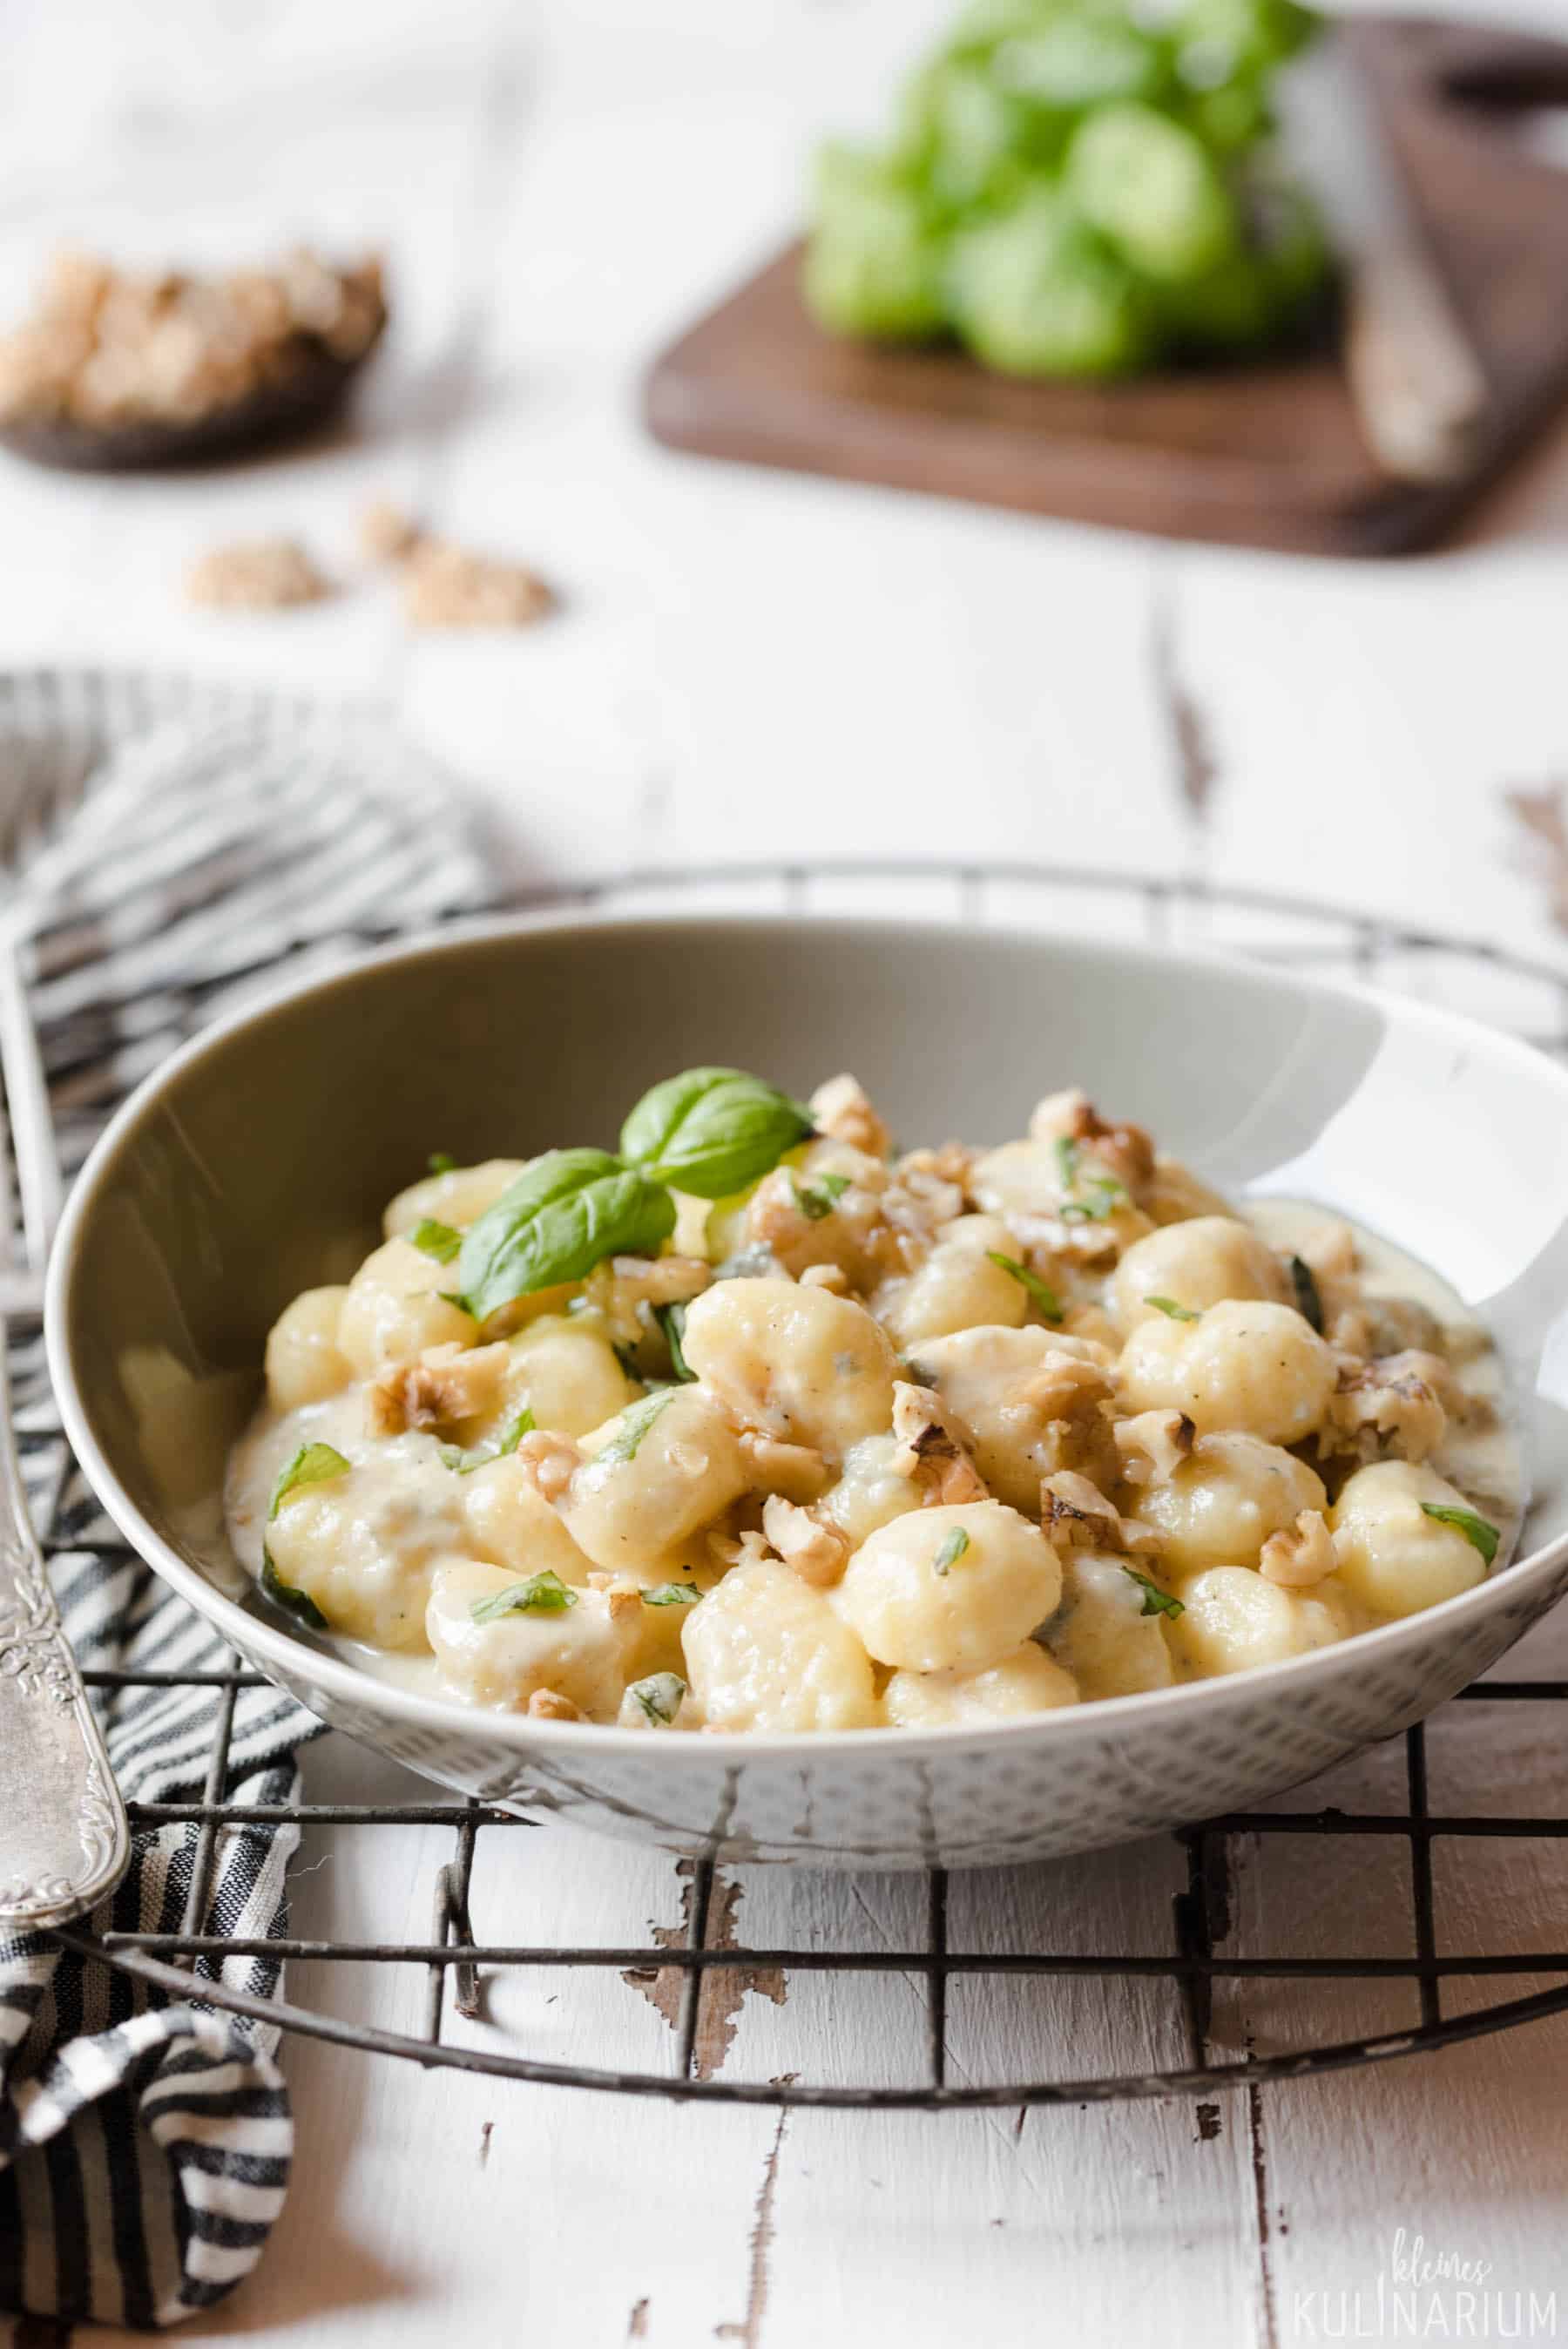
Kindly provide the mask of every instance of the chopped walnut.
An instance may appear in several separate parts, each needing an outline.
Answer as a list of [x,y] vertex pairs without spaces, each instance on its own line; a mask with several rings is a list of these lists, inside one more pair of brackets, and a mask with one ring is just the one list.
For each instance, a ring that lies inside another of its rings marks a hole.
[[929,1500],[944,1506],[989,1499],[989,1490],[978,1472],[940,1396],[932,1389],[901,1380],[894,1384],[892,1430],[899,1442],[892,1464],[896,1474],[919,1479]]
[[960,1217],[966,1204],[963,1186],[942,1176],[933,1169],[906,1159],[899,1164],[883,1196],[883,1212],[889,1221],[929,1244],[944,1226]]
[[528,1702],[527,1712],[530,1717],[564,1721],[581,1721],[587,1718],[581,1708],[565,1695],[546,1687],[540,1687],[532,1692]]
[[548,585],[534,572],[521,564],[474,553],[445,541],[425,538],[414,548],[401,568],[405,614],[413,626],[427,627],[523,627],[540,621],[554,608],[556,598]]
[[819,1131],[875,1158],[887,1158],[892,1149],[892,1135],[857,1080],[847,1071],[820,1085],[811,1096],[809,1104]]
[[99,257],[73,252],[57,256],[32,316],[0,342],[0,423],[54,423],[102,430],[138,425],[189,426],[280,388],[326,356],[347,365],[366,356],[382,332],[387,314],[380,264],[376,258],[342,271],[303,249],[273,268],[203,275],[179,272],[122,273]]
[[1098,1482],[1113,1482],[1121,1471],[1114,1439],[1114,1382],[1110,1371],[1082,1354],[1054,1347],[1009,1395],[1009,1403],[1038,1418],[1042,1428],[1034,1451],[1045,1473],[1075,1472]]
[[1330,1401],[1320,1442],[1326,1452],[1346,1454],[1365,1463],[1378,1457],[1387,1447],[1404,1459],[1418,1464],[1441,1444],[1449,1417],[1430,1379],[1412,1364],[1428,1364],[1429,1357],[1406,1354],[1367,1361],[1342,1356],[1338,1389]]
[[514,1454],[530,1483],[548,1503],[556,1505],[566,1492],[572,1477],[585,1457],[579,1446],[569,1438],[548,1431],[539,1430],[524,1434]]
[[1114,1123],[1103,1120],[1081,1089],[1073,1089],[1044,1098],[1031,1115],[1029,1133],[1036,1141],[1073,1140],[1090,1147],[1095,1161],[1101,1163],[1135,1195],[1154,1174],[1156,1161],[1153,1143],[1143,1128],[1127,1122]]
[[840,1531],[823,1524],[793,1503],[775,1494],[764,1504],[763,1525],[767,1538],[782,1560],[805,1581],[817,1587],[825,1587],[838,1580],[849,1556],[849,1543]]
[[967,1196],[969,1179],[976,1157],[981,1154],[976,1149],[954,1140],[934,1148],[920,1147],[910,1151],[897,1161],[894,1170],[897,1180],[907,1183],[916,1176],[925,1176],[950,1186]]
[[1135,1486],[1167,1481],[1191,1454],[1196,1430],[1192,1420],[1180,1411],[1151,1409],[1117,1423],[1112,1436],[1120,1458],[1123,1481]]
[[1335,1571],[1337,1562],[1333,1539],[1323,1514],[1315,1509],[1298,1513],[1294,1528],[1276,1532],[1263,1544],[1258,1568],[1264,1578],[1284,1588],[1303,1588],[1316,1585]]
[[1041,1497],[1042,1527],[1052,1545],[1064,1553],[1079,1547],[1130,1552],[1158,1548],[1160,1538],[1154,1529],[1131,1517],[1123,1517],[1093,1480],[1074,1472],[1057,1472],[1042,1480]]
[[[870,1291],[883,1278],[909,1272],[923,1253],[929,1234],[916,1215],[906,1219],[920,1228],[906,1228],[892,1220],[889,1205],[908,1206],[903,1194],[895,1203],[887,1168],[879,1161],[843,1143],[820,1144],[821,1159],[799,1170],[781,1165],[759,1183],[746,1208],[741,1228],[745,1245],[766,1247],[782,1270],[799,1280],[812,1265],[836,1265],[851,1289]],[[830,1199],[820,1188],[823,1174],[848,1179]]]
[[760,1531],[750,1528],[737,1534],[716,1528],[707,1536],[707,1547],[718,1567],[727,1569],[737,1566],[755,1564],[771,1556],[769,1542]]
[[778,1439],[758,1430],[744,1430],[739,1436],[739,1447],[755,1489],[802,1503],[818,1499],[830,1480],[823,1454],[811,1447]]
[[284,609],[323,599],[331,594],[331,585],[300,542],[283,537],[223,545],[211,550],[194,564],[187,575],[187,598],[192,605],[211,609],[258,611]]
[[367,560],[380,564],[402,563],[422,542],[424,533],[416,520],[388,500],[377,500],[364,511],[359,523],[359,548]]
[[511,1358],[508,1346],[500,1343],[471,1349],[450,1343],[426,1350],[417,1363],[391,1365],[378,1375],[367,1391],[367,1414],[372,1433],[391,1436],[407,1430],[451,1433],[461,1423],[487,1414],[499,1405]]

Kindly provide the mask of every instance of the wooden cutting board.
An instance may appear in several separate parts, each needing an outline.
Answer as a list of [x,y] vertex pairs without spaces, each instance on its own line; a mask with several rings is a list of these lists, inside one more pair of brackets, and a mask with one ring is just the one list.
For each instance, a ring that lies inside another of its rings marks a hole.
[[1491,419],[1470,472],[1439,488],[1410,485],[1384,473],[1364,444],[1333,349],[1253,364],[1172,372],[1112,387],[1022,383],[989,374],[956,348],[882,349],[828,337],[805,314],[797,289],[799,246],[792,245],[658,357],[645,385],[645,418],[662,443],[702,454],[917,490],[1061,517],[1284,551],[1377,555],[1430,544],[1568,394],[1568,175],[1532,152],[1516,134],[1528,109],[1568,104],[1568,47],[1450,26],[1372,19],[1353,34],[1429,235],[1490,378]]

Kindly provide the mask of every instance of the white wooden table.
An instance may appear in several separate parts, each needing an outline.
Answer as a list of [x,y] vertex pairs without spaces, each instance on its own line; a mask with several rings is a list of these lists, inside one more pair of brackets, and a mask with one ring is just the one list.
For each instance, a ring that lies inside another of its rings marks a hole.
[[[67,233],[165,254],[267,248],[287,233],[385,243],[397,273],[397,331],[357,430],[325,451],[191,480],[89,483],[0,469],[0,661],[105,658],[245,673],[386,696],[483,794],[519,880],[722,857],[866,854],[1043,860],[1250,884],[1501,940],[1568,969],[1566,427],[1496,493],[1452,553],[1378,569],[1184,549],[666,456],[638,431],[634,385],[649,351],[786,230],[813,131],[872,118],[891,66],[944,9],[936,0],[441,0],[125,8],[119,0],[0,0],[0,298],[14,306],[44,244]],[[739,2343],[793,2349],[825,2341],[1281,2344],[1376,2331],[1397,2241],[1488,2272],[1443,2283],[1428,2337],[1502,2338],[1514,2320],[1568,2333],[1568,2020],[1443,2055],[1222,2101],[945,2116],[717,2111],[498,2085],[300,2044],[289,2059],[300,2135],[294,2194],[259,2277],[195,2336],[295,2344]],[[356,516],[373,494],[404,499],[440,527],[535,561],[563,590],[562,617],[516,639],[408,639],[381,585],[277,619],[220,619],[181,609],[184,562],[222,537],[295,528],[350,578]],[[680,1887],[666,1863],[551,1829],[482,1837],[473,1899],[482,1936],[621,1944],[680,1923]],[[1410,1949],[1408,1873],[1395,1846],[1302,1841],[1241,1850],[1232,1949]],[[753,1985],[701,2035],[710,2065],[896,2077],[917,2044],[918,1982],[810,1978]],[[952,2014],[953,2076],[1125,2069],[1141,2033],[1151,2063],[1182,2059],[1174,2003],[1075,1983],[965,1990]],[[1167,1841],[1021,1878],[955,1880],[954,1896],[1057,1936],[1114,1925],[1127,1949],[1167,1949],[1181,1854]],[[308,1837],[296,1883],[296,1930],[422,1940],[444,1832]],[[1563,1847],[1522,1842],[1438,1856],[1438,1917],[1457,1949],[1561,1950],[1568,1925]],[[501,1981],[488,2022],[568,2061],[655,2066],[669,2057],[669,2023],[614,1974]],[[1430,1727],[1434,1808],[1563,1813],[1565,1769],[1531,1707]],[[744,1939],[919,1940],[912,1885],[737,1874]],[[1408,1983],[1312,1988],[1251,1982],[1217,1994],[1215,2052],[1353,2035],[1415,2018]],[[416,2029],[421,1981],[296,1969],[299,2002]],[[395,1799],[418,1788],[335,1737],[306,1755],[312,1798]],[[1404,1764],[1396,1744],[1289,1802],[1383,1807]],[[1568,1669],[1567,1621],[1508,1660],[1510,1673]]]

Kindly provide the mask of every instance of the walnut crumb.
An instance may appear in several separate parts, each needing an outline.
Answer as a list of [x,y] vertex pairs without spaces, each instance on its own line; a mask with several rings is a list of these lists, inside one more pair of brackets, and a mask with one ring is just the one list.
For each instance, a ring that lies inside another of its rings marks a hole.
[[331,585],[299,541],[280,537],[230,544],[212,549],[194,564],[187,577],[187,600],[195,606],[212,609],[258,611],[284,609],[320,600],[331,594]]
[[1262,1546],[1259,1569],[1264,1578],[1284,1588],[1308,1588],[1320,1582],[1336,1571],[1337,1557],[1332,1536],[1321,1511],[1303,1511],[1296,1516],[1293,1527],[1274,1533]]
[[377,500],[364,511],[359,523],[359,547],[366,560],[379,564],[397,564],[406,560],[423,541],[422,526],[411,516],[387,499]]
[[477,554],[442,540],[420,540],[401,566],[405,614],[412,625],[422,627],[521,627],[535,624],[553,609],[556,600],[551,588],[538,574],[524,565]]
[[581,1721],[586,1718],[580,1707],[567,1696],[547,1687],[541,1687],[531,1693],[526,1711],[531,1718],[568,1721]]
[[849,1542],[838,1529],[817,1521],[807,1510],[777,1495],[769,1497],[763,1507],[765,1536],[784,1562],[806,1582],[817,1587],[827,1587],[840,1578],[849,1556]]

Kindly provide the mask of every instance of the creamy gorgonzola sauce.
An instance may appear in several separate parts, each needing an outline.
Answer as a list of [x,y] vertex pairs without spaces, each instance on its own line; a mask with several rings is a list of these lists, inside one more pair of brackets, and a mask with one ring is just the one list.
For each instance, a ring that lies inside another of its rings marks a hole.
[[803,1106],[733,1072],[701,1071],[657,1090],[627,1123],[622,1151],[440,1169],[391,1202],[381,1242],[347,1283],[297,1298],[268,1339],[265,1402],[232,1454],[224,1503],[231,1548],[273,1604],[379,1671],[480,1705],[654,1730],[801,1733],[1005,1721],[1298,1656],[1461,1593],[1506,1561],[1522,1506],[1522,1458],[1489,1336],[1431,1268],[1316,1207],[1272,1200],[1238,1209],[1077,1092],[1043,1100],[1018,1141],[899,1153],[855,1081],[835,1078]]

